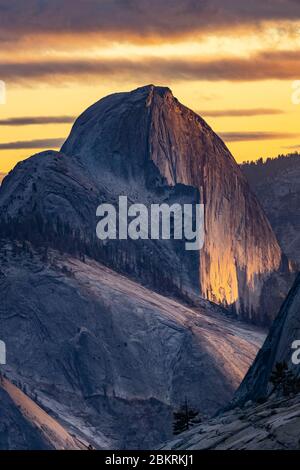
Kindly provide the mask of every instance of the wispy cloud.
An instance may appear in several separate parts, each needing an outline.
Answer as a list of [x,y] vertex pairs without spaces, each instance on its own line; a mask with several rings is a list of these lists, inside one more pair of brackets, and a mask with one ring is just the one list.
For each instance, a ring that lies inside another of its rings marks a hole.
[[[225,141],[230,142],[247,141],[264,140],[281,139],[290,138],[294,138],[300,135],[296,133],[265,132],[261,131],[255,132],[221,132],[217,134]],[[0,143],[0,150],[32,149],[53,149],[60,148],[65,140],[65,138],[36,139],[27,141],[19,141],[3,143]],[[288,148],[298,148],[298,146],[285,147]]]
[[282,148],[291,150],[295,150],[300,149],[300,144],[297,145],[285,146],[282,147]]
[[224,141],[229,142],[249,141],[264,140],[282,139],[289,138],[294,138],[299,136],[299,133],[277,132],[268,132],[259,131],[255,132],[220,132],[219,135]]
[[38,139],[26,141],[19,141],[4,143],[0,143],[0,150],[5,150],[28,149],[45,149],[60,148],[65,139],[66,138],[50,138],[48,139]]
[[221,59],[208,59],[196,60],[192,58],[178,59],[147,58],[140,58],[135,60],[119,59],[85,60],[73,60],[29,61],[23,62],[0,61],[0,75],[3,80],[31,84],[41,79],[51,82],[81,82],[84,77],[92,77],[94,81],[101,78],[123,82],[125,78],[131,81],[133,76],[142,83],[149,82],[156,82],[171,83],[176,81],[201,80],[220,81],[224,80],[233,81],[252,81],[276,79],[291,80],[298,79],[300,75],[300,51],[272,51],[268,53],[262,52],[247,58],[238,58],[234,57]]
[[264,115],[279,115],[284,113],[284,111],[279,109],[265,108],[253,108],[249,109],[235,109],[213,110],[201,110],[197,111],[201,116],[208,117],[248,117]]
[[38,125],[56,124],[73,123],[75,119],[74,116],[38,116],[34,117],[20,117],[14,118],[0,119],[0,126],[17,126]]

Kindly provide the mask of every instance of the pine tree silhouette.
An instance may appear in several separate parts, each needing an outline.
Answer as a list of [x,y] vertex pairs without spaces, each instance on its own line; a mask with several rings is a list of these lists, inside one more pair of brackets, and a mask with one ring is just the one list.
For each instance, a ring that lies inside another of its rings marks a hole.
[[193,408],[189,407],[187,399],[185,399],[185,403],[179,408],[179,410],[174,412],[173,415],[174,422],[173,423],[173,435],[177,435],[189,429],[195,425],[201,423],[202,420],[199,416],[199,411]]
[[280,362],[275,364],[275,368],[271,374],[270,381],[273,385],[273,392],[281,393],[285,396],[294,395],[300,392],[300,379],[294,374],[292,370],[290,370],[286,362]]
[[272,372],[270,379],[270,381],[273,385],[275,391],[279,390],[281,388],[282,384],[286,379],[287,369],[288,371],[288,366],[286,362],[280,362],[276,363],[275,368]]

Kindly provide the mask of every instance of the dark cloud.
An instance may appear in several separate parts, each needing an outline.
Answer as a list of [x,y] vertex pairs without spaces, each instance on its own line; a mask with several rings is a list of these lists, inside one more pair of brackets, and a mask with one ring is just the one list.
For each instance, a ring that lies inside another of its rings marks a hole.
[[46,33],[89,33],[98,32],[104,34],[112,34],[116,37],[128,35],[137,37],[182,35],[188,33],[201,32],[208,29],[225,28],[232,29],[236,26],[251,23],[257,25],[260,21],[271,20],[294,20],[300,17],[300,5],[298,0],[253,0],[249,2],[238,0],[187,0],[123,0],[28,0],[0,0],[0,30],[5,40],[13,40],[17,37],[22,38],[25,34]]
[[76,118],[72,116],[38,116],[34,117],[20,117],[14,118],[0,119],[0,126],[18,126],[37,125],[41,125],[67,123],[73,123]]
[[0,150],[5,150],[28,149],[43,149],[60,148],[65,139],[63,138],[50,138],[48,139],[39,139],[27,141],[20,141],[4,143],[0,143]]
[[89,60],[70,60],[66,61],[54,60],[41,62],[33,61],[22,62],[2,61],[0,65],[0,76],[4,81],[33,83],[41,79],[59,83],[68,82],[80,82],[85,77],[107,78],[121,81],[125,79],[143,82],[162,82],[166,84],[176,81],[189,80],[200,80],[219,81],[223,80],[234,81],[248,81],[278,79],[298,79],[300,75],[300,52],[288,51],[275,52],[259,53],[248,58],[204,59],[197,60],[187,59],[173,59],[147,58],[136,60],[117,59]]
[[268,132],[258,131],[256,132],[220,132],[218,135],[226,142],[254,141],[261,140],[286,139],[284,138],[294,138],[300,135],[295,133],[281,132]]
[[214,110],[207,110],[200,111],[202,110],[196,111],[201,115],[205,117],[248,117],[264,115],[277,115],[285,113],[283,110],[270,108],[271,109],[265,108],[251,108],[249,109],[236,109]]

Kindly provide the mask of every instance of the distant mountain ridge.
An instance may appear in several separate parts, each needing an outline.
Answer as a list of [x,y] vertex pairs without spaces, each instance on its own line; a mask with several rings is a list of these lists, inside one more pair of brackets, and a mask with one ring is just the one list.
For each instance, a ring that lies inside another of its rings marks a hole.
[[264,209],[283,250],[291,260],[296,261],[300,266],[300,154],[296,153],[288,155],[281,155],[277,158],[264,161],[261,159],[256,162],[250,162],[241,165],[241,169],[247,178],[251,187]]

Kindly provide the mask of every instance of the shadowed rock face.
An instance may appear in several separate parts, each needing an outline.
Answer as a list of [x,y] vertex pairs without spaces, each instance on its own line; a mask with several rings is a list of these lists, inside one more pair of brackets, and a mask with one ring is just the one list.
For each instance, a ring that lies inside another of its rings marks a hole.
[[[286,292],[285,274],[281,277],[283,265],[282,253],[266,218],[229,151],[221,140],[200,117],[179,103],[169,89],[150,85],[131,92],[111,95],[94,104],[78,118],[61,152],[45,152],[17,165],[1,186],[0,203],[2,210],[2,234],[16,237],[16,233],[34,242],[47,240],[51,245],[64,251],[83,252],[165,294],[194,297],[200,296],[233,309],[242,318],[258,323],[269,323]],[[116,203],[120,195],[127,195],[130,202],[152,203],[173,202],[203,202],[205,206],[205,243],[201,252],[187,252],[182,241],[118,241],[104,245],[97,240],[95,234],[97,206],[102,202]]]
[[272,386],[270,382],[270,377],[272,372],[275,368],[276,363],[286,362],[289,368],[296,376],[300,376],[300,366],[292,363],[292,355],[294,351],[292,348],[293,341],[300,340],[300,276],[299,274],[294,284],[280,310],[280,311],[273,324],[266,340],[257,357],[236,393],[233,401],[232,406],[241,405],[250,400],[254,401],[258,399],[265,398],[272,392]]

